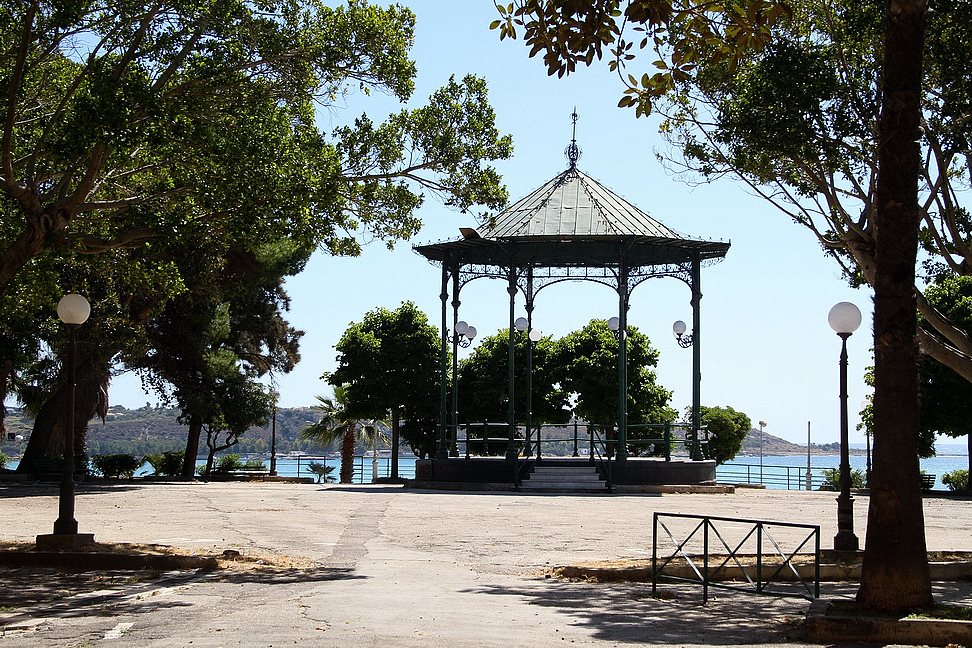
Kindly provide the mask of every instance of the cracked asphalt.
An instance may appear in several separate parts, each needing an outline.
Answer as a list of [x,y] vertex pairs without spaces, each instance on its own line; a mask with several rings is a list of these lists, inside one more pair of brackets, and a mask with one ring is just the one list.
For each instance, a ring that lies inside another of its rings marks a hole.
[[[504,646],[757,645],[804,646],[800,627],[809,604],[805,599],[768,597],[717,589],[703,607],[701,587],[686,584],[668,585],[653,599],[650,584],[570,582],[548,577],[550,567],[592,561],[651,557],[653,512],[682,513],[821,525],[821,545],[828,548],[837,529],[834,493],[741,490],[727,495],[555,495],[413,491],[394,486],[347,486],[302,484],[121,482],[79,485],[75,512],[81,530],[101,542],[163,544],[211,554],[233,549],[246,556],[290,556],[296,566],[144,575],[123,572],[68,574],[18,568],[0,570],[0,647],[136,646],[140,647],[313,646],[352,648],[375,646],[485,648]],[[0,484],[0,541],[26,541],[49,530],[57,513],[57,486]],[[965,551],[972,549],[972,510],[967,499],[933,496],[924,499],[928,550]],[[936,583],[937,598],[972,605],[972,584],[965,582]],[[854,583],[824,583],[822,597],[853,597]],[[855,500],[855,528],[863,543],[866,520],[867,496]],[[43,583],[56,583],[58,599],[43,602]],[[728,525],[727,537],[746,525]]]

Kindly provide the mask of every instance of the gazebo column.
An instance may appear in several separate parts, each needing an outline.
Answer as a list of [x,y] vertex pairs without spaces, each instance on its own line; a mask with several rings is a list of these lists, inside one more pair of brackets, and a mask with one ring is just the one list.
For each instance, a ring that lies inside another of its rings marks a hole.
[[698,461],[704,458],[701,448],[700,438],[701,418],[701,368],[700,303],[702,296],[700,287],[701,277],[701,263],[699,254],[697,250],[692,256],[692,296],[693,318],[693,393],[692,412],[693,432],[694,436],[692,450],[692,459]]
[[622,254],[619,270],[619,282],[618,286],[619,302],[619,316],[618,341],[619,348],[618,359],[618,447],[616,456],[618,461],[625,461],[627,457],[627,352],[626,346],[627,332],[627,317],[629,298],[628,267]]
[[510,297],[509,312],[509,335],[508,368],[508,442],[506,453],[506,459],[511,462],[515,462],[517,458],[517,452],[515,446],[515,403],[514,394],[515,380],[514,376],[515,362],[515,297],[517,292],[516,281],[516,270],[514,262],[511,257],[508,275],[508,286],[507,290]]
[[[527,270],[527,286],[525,303],[525,308],[527,315],[526,343],[527,363],[526,390],[526,408],[525,419],[526,431],[525,436],[528,443],[532,433],[532,403],[533,353],[533,343],[530,337],[533,329],[532,324],[532,315],[534,308],[533,266],[529,266]],[[539,432],[536,441],[536,460],[538,464],[541,460],[542,455]]]
[[452,380],[451,384],[452,390],[452,414],[451,421],[452,429],[451,446],[452,450],[450,454],[456,456],[458,452],[458,387],[458,360],[457,356],[459,337],[458,333],[459,309],[461,302],[459,298],[460,288],[460,280],[458,268],[453,271],[453,297],[452,301],[453,311],[453,323],[451,339],[452,363]]
[[447,435],[447,389],[448,353],[447,349],[448,325],[447,319],[449,266],[448,259],[444,259],[442,265],[442,273],[440,299],[441,303],[441,345],[440,358],[441,380],[439,436],[436,451],[436,457],[440,459],[448,458]]

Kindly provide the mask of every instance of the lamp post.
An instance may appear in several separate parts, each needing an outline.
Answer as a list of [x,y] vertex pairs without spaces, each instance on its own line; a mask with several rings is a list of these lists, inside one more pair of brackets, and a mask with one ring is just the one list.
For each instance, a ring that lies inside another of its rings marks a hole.
[[90,304],[83,296],[76,294],[68,294],[61,298],[57,306],[58,317],[68,326],[69,332],[68,381],[70,391],[68,424],[64,431],[62,477],[59,487],[59,515],[53,526],[53,534],[37,535],[37,549],[42,550],[71,549],[93,542],[93,534],[78,534],[78,523],[74,517],[75,509],[75,486],[74,482],[75,460],[74,436],[75,430],[76,370],[77,361],[76,344],[76,329],[87,320],[90,314]]
[[760,461],[760,484],[764,483],[763,482],[763,436],[764,438],[763,430],[767,423],[761,419],[758,424],[760,428],[759,453]]
[[[536,344],[542,337],[542,332],[536,329],[532,328],[532,323],[528,318],[520,317],[515,321],[515,328],[520,332],[525,332],[529,330],[527,344],[527,372],[526,395],[526,413],[525,420],[527,444],[529,440],[532,430],[532,387],[533,365],[533,351]],[[538,432],[537,445],[537,462],[541,462],[541,447],[539,434]]]
[[[452,413],[453,443],[457,445],[458,439],[458,365],[457,350],[459,347],[464,348],[468,348],[477,334],[477,329],[461,319],[454,326],[454,333],[452,337],[453,348],[452,351]],[[455,452],[459,451],[454,444]],[[466,443],[468,444],[468,430]]]
[[[870,425],[865,425],[866,451],[866,461],[865,486],[869,488],[870,486],[871,470],[871,434]],[[871,400],[864,400],[861,404],[861,412],[864,413],[871,404]]]
[[840,446],[841,456],[839,482],[840,493],[837,499],[837,533],[834,539],[834,549],[840,551],[856,551],[859,547],[859,541],[854,533],[853,514],[853,499],[850,494],[851,478],[848,443],[847,376],[847,339],[860,325],[862,318],[860,311],[853,303],[842,302],[835,305],[829,312],[828,321],[831,327],[841,339],[842,345],[840,360]]

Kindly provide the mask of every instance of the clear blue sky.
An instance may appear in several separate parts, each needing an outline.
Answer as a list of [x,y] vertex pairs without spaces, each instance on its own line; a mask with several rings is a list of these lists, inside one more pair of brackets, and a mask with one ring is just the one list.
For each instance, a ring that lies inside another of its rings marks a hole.
[[[577,143],[584,149],[579,168],[676,231],[691,238],[729,240],[733,244],[724,262],[702,272],[702,404],[730,406],[768,424],[765,432],[805,444],[809,421],[814,444],[838,441],[838,359],[841,341],[826,323],[829,309],[840,300],[854,302],[865,316],[861,328],[849,340],[849,396],[852,442],[864,442],[856,429],[858,408],[868,390],[863,381],[864,368],[871,363],[871,290],[852,290],[841,278],[837,264],[825,257],[812,234],[729,179],[693,189],[671,177],[654,157],[665,146],[654,119],[636,119],[632,110],[615,108],[622,89],[619,80],[602,65],[561,79],[548,78],[540,60],[528,58],[522,41],[499,41],[497,32],[487,29],[496,14],[490,1],[456,3],[439,0],[405,1],[417,16],[416,42],[412,55],[418,66],[417,89],[409,106],[418,106],[451,76],[473,73],[486,78],[499,129],[514,136],[515,157],[498,165],[514,201],[567,168],[564,150],[571,138],[571,111],[578,108]],[[459,226],[476,226],[471,216],[455,213],[429,197],[419,213],[426,226],[416,238],[389,251],[380,243],[369,245],[361,257],[350,259],[315,255],[304,273],[286,282],[292,301],[289,321],[304,332],[301,363],[291,374],[279,378],[282,407],[313,405],[316,395],[330,392],[319,376],[336,367],[334,346],[347,326],[375,307],[393,308],[411,299],[438,325],[440,271],[410,249],[413,245],[458,237]],[[674,320],[692,321],[688,286],[675,279],[652,279],[641,284],[632,294],[629,322],[648,335],[660,353],[657,381],[674,392],[672,404],[681,411],[691,403],[691,351],[678,347],[670,331]],[[581,327],[591,319],[617,315],[617,293],[595,284],[565,283],[543,290],[536,299],[535,327],[559,337]],[[477,327],[480,336],[492,334],[507,324],[508,304],[504,283],[482,279],[463,289],[460,317]],[[352,120],[364,110],[375,120],[399,106],[385,97],[354,96],[345,108],[320,115],[325,130]],[[110,402],[136,408],[157,398],[142,392],[136,377],[116,378]],[[648,62],[632,71],[647,71]]]

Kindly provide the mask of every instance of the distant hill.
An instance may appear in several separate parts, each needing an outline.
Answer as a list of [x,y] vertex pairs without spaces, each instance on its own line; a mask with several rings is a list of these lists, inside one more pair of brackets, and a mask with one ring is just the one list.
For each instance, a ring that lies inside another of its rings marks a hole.
[[[179,410],[175,408],[155,408],[148,406],[131,410],[121,406],[112,406],[104,423],[98,417],[89,423],[87,442],[89,455],[123,453],[136,455],[173,450],[184,450],[188,428],[178,422]],[[303,429],[321,418],[318,411],[308,407],[279,409],[276,415],[277,453],[284,454],[295,449],[314,453],[322,451],[317,445],[296,439]],[[270,452],[272,422],[266,426],[250,428],[241,438],[234,451],[241,453],[259,453]],[[10,408],[4,422],[8,432],[29,436],[33,422],[17,408]],[[22,445],[5,441],[3,450],[6,454],[17,456]],[[205,452],[205,436],[200,440],[200,452]]]
[[[799,455],[807,455],[807,446],[793,443],[781,438],[772,435],[763,430],[762,452],[764,456]],[[758,429],[753,429],[744,440],[743,446],[738,455],[743,456],[758,456],[760,452],[760,433]],[[811,444],[811,454],[818,454],[831,455],[840,453],[840,446],[838,442],[828,444]],[[863,454],[862,450],[851,449],[850,454]]]

